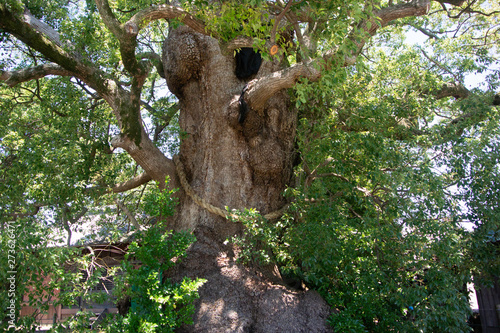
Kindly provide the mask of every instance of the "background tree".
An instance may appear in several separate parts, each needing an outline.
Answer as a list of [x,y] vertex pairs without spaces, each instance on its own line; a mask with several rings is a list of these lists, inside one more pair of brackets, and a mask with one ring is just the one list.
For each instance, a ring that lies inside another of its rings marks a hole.
[[[88,208],[112,203],[133,203],[142,192],[132,190],[153,180],[163,189],[167,177],[171,188],[178,188],[179,207],[167,227],[177,230],[193,230],[198,240],[174,275],[207,278],[195,316],[194,331],[324,331],[328,307],[311,292],[297,293],[272,282],[282,281],[274,263],[278,262],[282,274],[302,280],[319,291],[334,310],[329,322],[340,331],[387,331],[388,327],[404,331],[466,331],[467,295],[463,287],[476,269],[469,258],[485,256],[485,235],[496,234],[499,224],[484,200],[496,200],[496,185],[486,194],[478,177],[492,180],[498,169],[497,147],[498,117],[494,92],[498,87],[497,54],[498,4],[487,1],[293,1],[184,1],[168,3],[157,1],[8,1],[0,3],[3,54],[0,75],[2,85],[2,212],[5,220],[37,214],[41,206],[56,215],[52,221],[73,222]],[[241,80],[235,74],[234,53],[245,46],[259,51],[264,60],[257,74]],[[233,260],[240,250],[258,253],[250,270]],[[467,90],[465,78],[478,72],[484,76],[483,89]],[[482,230],[472,237],[459,226],[464,214]],[[245,235],[237,249],[223,241],[232,235]],[[409,30],[423,42],[409,45],[404,39]],[[163,78],[174,96],[163,92]],[[478,161],[488,161],[488,166],[477,168]],[[229,215],[224,208],[240,210]],[[247,251],[244,244],[250,244],[254,251]]]

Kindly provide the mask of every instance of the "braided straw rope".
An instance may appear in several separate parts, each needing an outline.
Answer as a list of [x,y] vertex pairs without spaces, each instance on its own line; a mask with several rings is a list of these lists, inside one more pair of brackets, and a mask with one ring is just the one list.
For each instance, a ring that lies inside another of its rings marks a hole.
[[[184,190],[192,199],[196,204],[210,212],[214,214],[218,215],[227,219],[231,218],[238,221],[238,216],[220,208],[214,206],[209,203],[204,199],[197,195],[187,181],[185,172],[184,171],[184,167],[178,155],[175,155],[173,159],[176,167],[176,170],[180,179],[181,184]],[[286,205],[278,210],[265,215],[263,217],[268,220],[273,220],[281,217],[288,205]]]

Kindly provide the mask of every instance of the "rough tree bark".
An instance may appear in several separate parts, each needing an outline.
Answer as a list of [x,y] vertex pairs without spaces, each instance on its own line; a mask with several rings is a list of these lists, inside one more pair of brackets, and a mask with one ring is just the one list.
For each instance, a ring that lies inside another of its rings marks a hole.
[[[237,79],[234,72],[235,64],[233,57],[222,55],[218,42],[214,39],[194,32],[189,27],[182,27],[171,33],[165,42],[163,59],[166,77],[169,88],[179,99],[181,111],[180,116],[180,125],[186,136],[181,142],[180,155],[190,184],[198,195],[214,205],[223,209],[227,206],[234,209],[255,208],[263,214],[279,209],[285,204],[282,193],[291,178],[294,142],[297,118],[295,109],[290,106],[288,94],[284,91],[275,94],[261,111],[250,110],[243,124],[238,123],[239,110],[238,100],[247,82]],[[239,224],[214,216],[194,203],[187,195],[182,198],[182,208],[176,223],[176,227],[192,229],[200,225],[214,228],[222,240],[242,228]],[[272,62],[264,62],[256,77],[264,76],[279,69],[279,59]]]

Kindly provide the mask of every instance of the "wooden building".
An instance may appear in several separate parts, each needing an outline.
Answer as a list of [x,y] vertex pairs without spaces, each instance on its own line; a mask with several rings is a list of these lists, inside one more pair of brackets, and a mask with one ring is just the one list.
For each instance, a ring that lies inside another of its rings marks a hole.
[[[49,307],[48,311],[42,311],[29,305],[29,298],[34,296],[25,295],[23,301],[20,313],[21,316],[34,316],[38,324],[42,326],[50,325],[59,322],[63,322],[72,317],[78,312],[83,309],[93,312],[96,319],[101,314],[114,313],[118,313],[118,310],[112,299],[104,303],[91,303],[83,302],[81,297],[76,298],[72,304],[64,305],[59,304],[55,305],[57,303],[59,291],[56,289],[52,295],[37,295],[44,301],[48,301]],[[109,268],[120,264],[123,259],[128,247],[128,243],[120,243],[116,244],[93,244],[82,246],[77,246],[83,255],[93,252],[99,265]],[[90,293],[97,292],[105,292],[111,295],[114,285],[112,279],[105,279],[89,291]],[[51,277],[45,277],[44,283],[48,282]],[[69,266],[68,269],[73,269]]]

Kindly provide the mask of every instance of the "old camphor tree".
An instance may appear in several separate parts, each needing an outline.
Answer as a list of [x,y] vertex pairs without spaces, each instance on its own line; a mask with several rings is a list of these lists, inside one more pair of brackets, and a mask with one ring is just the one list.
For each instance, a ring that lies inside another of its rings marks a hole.
[[[4,221],[34,217],[48,227],[62,226],[69,233],[91,206],[122,207],[136,228],[146,228],[155,221],[139,219],[141,194],[146,184],[155,182],[160,189],[178,189],[176,214],[166,219],[167,229],[192,231],[198,238],[181,264],[170,276],[178,279],[184,276],[205,278],[192,325],[183,328],[190,332],[326,332],[333,326],[339,331],[436,331],[466,331],[467,293],[463,286],[476,271],[475,258],[488,258],[488,240],[497,233],[494,177],[498,171],[498,116],[493,93],[499,78],[495,69],[498,22],[498,3],[472,0],[352,1],[209,1],[103,0],[71,1],[4,0],[0,3],[2,108],[1,139],[2,204]],[[466,89],[466,77],[482,72],[482,89]],[[459,224],[464,218],[480,227],[467,234]],[[286,285],[289,278],[307,286],[309,291],[298,291]],[[235,261],[237,256],[247,257],[247,265]],[[491,188],[491,195],[483,197],[485,184]],[[246,234],[234,244],[226,239]],[[240,66],[252,66],[246,76]],[[310,290],[317,289],[326,301]]]

